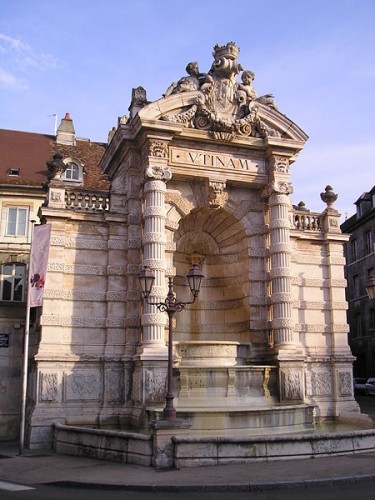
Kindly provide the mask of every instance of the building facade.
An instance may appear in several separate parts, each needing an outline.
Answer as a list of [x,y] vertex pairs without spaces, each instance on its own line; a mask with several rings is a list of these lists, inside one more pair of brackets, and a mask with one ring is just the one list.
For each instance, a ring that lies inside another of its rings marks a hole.
[[341,225],[342,232],[350,234],[350,239],[345,245],[345,252],[346,260],[345,273],[348,284],[347,289],[349,336],[349,343],[353,354],[356,358],[354,365],[354,372],[357,377],[372,377],[375,373],[375,304],[371,302],[366,293],[366,283],[370,276],[375,276],[375,186],[369,192],[365,192],[355,203],[356,207],[356,213]]
[[[21,375],[23,360],[27,289],[27,278],[32,226],[40,223],[39,212],[46,199],[46,192],[51,173],[46,163],[60,161],[64,171],[62,181],[66,188],[66,206],[68,210],[85,210],[85,200],[87,196],[107,199],[109,182],[102,180],[102,174],[98,166],[104,151],[104,145],[76,138],[72,121],[68,114],[61,122],[56,136],[7,130],[0,130],[0,149],[2,153],[0,159],[0,211],[1,215],[0,230],[0,262],[1,270],[0,293],[0,356],[1,376],[0,439],[16,439],[19,431],[19,420],[22,379]],[[40,338],[40,309],[34,307],[31,311],[30,334],[30,361],[32,366],[34,355],[37,351]]]
[[166,298],[168,278],[173,278],[175,293],[184,300],[190,299],[184,276],[191,265],[199,265],[205,277],[198,299],[174,318],[173,367],[174,403],[179,417],[189,421],[191,435],[200,432],[264,432],[267,426],[271,432],[311,428],[314,421],[339,418],[346,412],[360,412],[353,396],[352,369],[353,357],[348,346],[347,335],[343,245],[349,238],[340,231],[338,212],[333,207],[336,196],[329,185],[321,195],[326,208],[319,214],[291,205],[292,182],[291,171],[308,136],[284,114],[280,113],[270,95],[258,97],[252,86],[253,72],[243,70],[238,61],[239,49],[234,43],[214,47],[212,66],[207,73],[200,73],[197,63],[189,63],[186,75],[170,86],[160,100],[148,102],[144,88],[133,89],[129,117],[121,117],[100,160],[102,183],[111,183],[108,197],[88,190],[82,197],[66,184],[66,158],[81,159],[71,148],[50,160],[46,199],[39,212],[42,223],[52,224],[51,243],[40,330],[31,361],[27,431],[29,447],[36,448],[51,446],[56,423],[79,426],[149,429],[162,415],[165,397],[168,354],[168,317],[155,306],[146,304],[140,294],[138,274],[145,265],[154,271],[156,278],[150,301],[161,303]]

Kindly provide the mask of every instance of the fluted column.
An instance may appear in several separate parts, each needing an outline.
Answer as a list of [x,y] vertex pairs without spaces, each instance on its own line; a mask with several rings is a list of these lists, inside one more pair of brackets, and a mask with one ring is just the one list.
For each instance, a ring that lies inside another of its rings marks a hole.
[[[146,169],[146,181],[144,187],[145,200],[144,217],[145,221],[143,239],[144,258],[143,265],[150,267],[155,272],[155,281],[150,298],[150,302],[160,302],[164,301],[166,297],[165,276],[166,267],[165,250],[166,245],[165,224],[165,201],[166,183],[171,177],[171,172],[166,168],[151,166]],[[157,352],[164,353],[165,349],[165,344],[164,333],[166,321],[166,314],[158,311],[156,306],[152,306],[145,303],[142,318],[143,333],[142,346],[143,354],[147,351],[154,356]]]
[[303,386],[303,359],[298,349],[298,340],[294,331],[294,326],[292,306],[292,280],[290,230],[289,212],[290,206],[289,195],[292,191],[288,176],[288,164],[285,159],[273,157],[273,178],[267,187],[264,194],[268,197],[270,212],[269,228],[270,232],[270,272],[272,289],[271,293],[272,313],[272,327],[274,334],[274,343],[279,364],[279,372],[280,402],[284,404],[294,404],[303,402],[304,393]]
[[269,225],[270,235],[270,273],[272,289],[271,293],[272,315],[272,327],[274,335],[274,343],[277,351],[284,350],[296,350],[296,343],[292,313],[292,280],[291,257],[292,250],[290,240],[290,224],[289,217],[290,203],[289,195],[294,191],[290,182],[290,169],[288,157],[270,152],[269,157],[269,169],[270,181],[262,194],[267,198],[270,209]]
[[270,211],[270,244],[271,266],[270,273],[272,281],[272,290],[271,299],[273,310],[272,326],[274,331],[275,341],[276,348],[295,348],[295,341],[294,326],[292,318],[292,283],[291,260],[290,229],[290,224],[288,214],[290,203],[288,195],[283,193],[272,193],[269,199]]

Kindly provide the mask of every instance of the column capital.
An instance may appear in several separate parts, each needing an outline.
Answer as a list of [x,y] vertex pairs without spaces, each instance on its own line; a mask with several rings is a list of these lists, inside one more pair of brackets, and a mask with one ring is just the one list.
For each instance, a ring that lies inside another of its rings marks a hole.
[[171,170],[167,167],[164,167],[156,165],[149,165],[146,169],[146,181],[149,179],[162,180],[166,182],[170,180],[172,178],[172,174]]
[[272,171],[278,173],[285,174],[289,174],[290,170],[290,160],[288,156],[283,156],[278,154],[274,154],[270,156],[268,161]]
[[[293,193],[293,188],[291,183],[284,180],[273,180],[266,185],[261,194],[263,199],[269,199],[273,195],[288,195]],[[278,205],[279,200],[274,203]]]

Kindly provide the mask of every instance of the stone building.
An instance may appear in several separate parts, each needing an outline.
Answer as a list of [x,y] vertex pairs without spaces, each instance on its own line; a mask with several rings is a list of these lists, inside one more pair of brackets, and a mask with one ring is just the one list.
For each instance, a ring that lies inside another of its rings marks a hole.
[[104,182],[110,181],[109,205],[99,201],[96,193],[74,198],[63,179],[58,157],[51,164],[46,201],[40,209],[41,222],[51,224],[52,235],[40,333],[33,357],[28,418],[28,443],[33,449],[51,445],[54,427],[60,424],[106,428],[150,429],[162,415],[165,398],[168,353],[167,316],[154,305],[146,304],[140,294],[138,275],[144,265],[153,270],[156,277],[150,300],[159,303],[166,299],[168,278],[173,277],[174,291],[181,300],[190,300],[184,276],[192,265],[199,265],[205,277],[197,300],[174,317],[173,367],[174,401],[178,417],[189,422],[189,427],[173,431],[177,434],[201,435],[276,433],[310,429],[315,421],[337,419],[347,412],[356,414],[360,411],[353,397],[352,370],[353,357],[348,346],[347,335],[343,245],[349,238],[340,232],[338,212],[332,207],[336,196],[329,185],[321,196],[327,208],[319,214],[291,204],[292,183],[291,172],[308,136],[284,114],[278,110],[271,95],[258,96],[252,86],[253,72],[244,70],[238,61],[239,49],[234,43],[214,47],[212,68],[201,74],[196,62],[187,64],[187,75],[171,85],[160,100],[148,102],[144,88],[134,88],[128,116],[121,118],[100,161]]
[[375,185],[370,191],[362,194],[356,202],[356,213],[341,225],[342,233],[350,233],[350,239],[345,245],[345,253],[346,259],[345,274],[348,282],[347,291],[348,308],[349,342],[352,352],[356,359],[354,366],[354,372],[357,377],[372,377],[375,373],[375,304],[370,301],[366,292],[366,283],[370,276],[375,276],[375,249],[374,245],[375,235]]
[[[19,431],[19,414],[21,391],[21,375],[26,309],[26,280],[31,238],[32,220],[39,224],[39,210],[46,198],[46,191],[50,173],[45,162],[52,162],[54,158],[62,163],[64,172],[62,180],[66,189],[66,201],[64,205],[69,210],[81,210],[87,196],[108,197],[109,182],[102,179],[102,174],[98,166],[104,151],[104,145],[76,138],[72,121],[67,113],[57,131],[57,136],[8,130],[0,130],[0,210],[1,216],[0,235],[0,265],[1,269],[0,292],[0,366],[1,372],[0,439],[16,439]],[[40,309],[31,309],[31,356],[37,352],[40,330],[39,319]]]

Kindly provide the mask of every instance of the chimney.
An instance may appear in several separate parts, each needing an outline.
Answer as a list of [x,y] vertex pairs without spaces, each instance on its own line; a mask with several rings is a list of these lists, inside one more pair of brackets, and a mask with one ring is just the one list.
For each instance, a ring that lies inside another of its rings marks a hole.
[[61,121],[61,122],[57,130],[56,141],[59,144],[72,145],[76,145],[75,136],[75,132],[73,122],[71,118],[69,113],[66,113],[65,117]]

